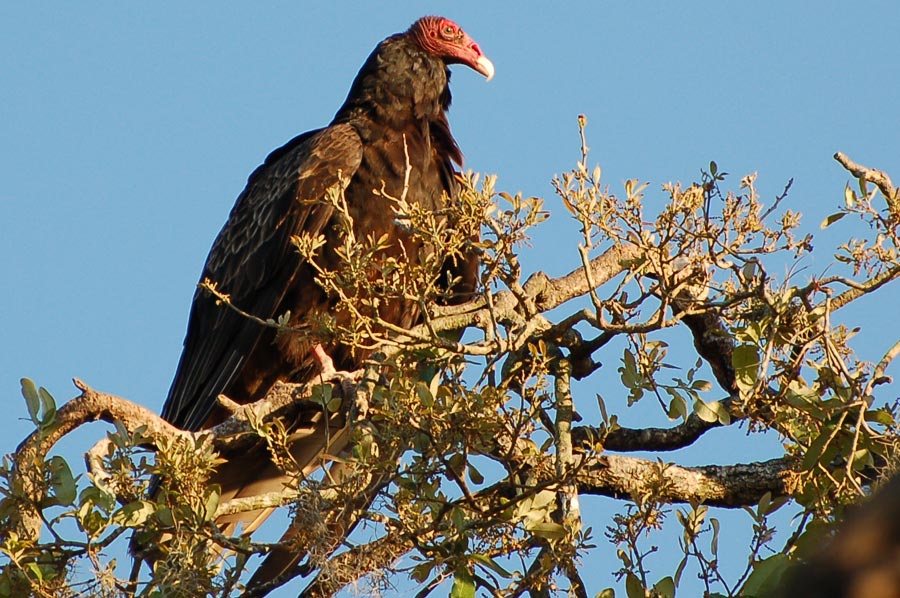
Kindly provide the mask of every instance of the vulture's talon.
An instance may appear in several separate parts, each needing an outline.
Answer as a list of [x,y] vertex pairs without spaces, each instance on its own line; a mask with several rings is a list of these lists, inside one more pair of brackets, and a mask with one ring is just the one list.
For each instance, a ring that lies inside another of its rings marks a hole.
[[312,350],[314,356],[319,365],[320,371],[320,375],[323,379],[330,380],[334,379],[337,373],[332,359],[323,348],[321,344],[316,344]]

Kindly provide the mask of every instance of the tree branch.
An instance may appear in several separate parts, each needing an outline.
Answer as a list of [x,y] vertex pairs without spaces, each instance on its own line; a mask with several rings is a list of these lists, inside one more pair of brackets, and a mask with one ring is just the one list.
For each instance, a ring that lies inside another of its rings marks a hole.
[[[494,296],[492,305],[488,306],[487,299],[481,297],[460,305],[435,309],[435,318],[429,322],[429,326],[436,332],[461,329],[470,326],[476,325],[481,321],[489,321],[491,316],[487,312],[491,310],[495,319],[499,321],[511,321],[522,317],[517,311],[519,303],[511,291],[502,291]],[[534,301],[536,308],[541,312],[546,312],[568,301],[588,293],[589,287],[584,267],[580,267],[559,278],[552,279],[542,272],[537,272],[530,276],[523,286],[528,298]],[[641,251],[637,246],[616,245],[589,262],[593,282],[599,286],[626,270],[630,262],[640,259]],[[428,327],[423,324],[410,330],[415,334],[428,333]]]
[[395,531],[389,530],[386,535],[371,542],[354,547],[331,558],[327,564],[328,572],[319,572],[313,580],[301,593],[298,598],[324,598],[332,596],[347,585],[355,582],[369,573],[387,568],[392,563],[415,547],[411,538],[403,537]]
[[864,285],[848,289],[837,296],[831,301],[832,307],[835,311],[849,304],[863,295],[873,292],[888,283],[900,277],[900,266],[896,266],[888,269],[867,281]]
[[649,451],[672,451],[691,445],[706,432],[721,425],[717,422],[707,422],[692,413],[684,423],[668,428],[617,428],[608,432],[592,426],[579,426],[573,429],[573,441],[584,448],[592,449],[598,441],[602,441],[603,449],[620,452]]
[[[73,383],[82,393],[64,404],[57,412],[52,426],[36,430],[21,443],[14,454],[10,485],[13,494],[23,499],[21,509],[11,515],[12,528],[24,539],[38,540],[42,523],[38,506],[45,498],[40,490],[44,484],[44,462],[47,454],[58,441],[82,425],[97,421],[111,423],[120,422],[129,433],[133,433],[139,428],[154,447],[159,445],[162,439],[184,439],[192,442],[207,436],[217,451],[225,455],[241,450],[258,440],[250,420],[262,421],[277,417],[290,417],[303,409],[321,409],[320,405],[309,401],[317,383],[301,384],[276,383],[266,397],[257,402],[239,407],[229,419],[208,430],[189,432],[178,429],[149,409],[118,396],[94,390],[77,378]],[[101,481],[106,477],[101,464],[102,441],[86,454],[88,473]],[[343,397],[343,387],[341,383],[333,383],[333,397]],[[361,372],[352,373],[340,372],[336,375],[343,379],[355,379]],[[287,496],[265,497],[283,505],[291,498]],[[251,508],[251,503],[239,507]]]
[[859,179],[875,184],[887,201],[889,211],[894,222],[900,222],[900,189],[894,187],[890,178],[885,172],[867,167],[856,163],[847,156],[841,152],[836,152],[834,157],[846,170]]
[[[699,503],[726,508],[736,508],[756,504],[768,491],[774,496],[787,495],[786,480],[795,462],[788,457],[761,462],[723,466],[683,467],[624,456],[582,455],[580,464],[576,465],[574,480],[580,494],[625,498],[645,492],[650,483],[661,479],[663,483],[655,485],[665,489],[664,498],[677,503]],[[383,569],[414,548],[414,543],[408,536],[389,530],[385,536],[366,544],[355,547],[330,559],[325,573],[319,576],[301,593],[300,598],[317,598],[332,595],[342,588],[371,572]],[[498,496],[515,497],[520,490],[510,481],[504,481],[475,494],[476,499],[491,502]],[[539,471],[534,481],[539,485],[554,485],[558,480],[553,467],[546,467]]]
[[771,492],[773,496],[787,495],[786,478],[795,462],[790,458],[784,457],[762,462],[722,466],[712,465],[697,467],[683,467],[675,465],[665,465],[660,473],[661,463],[624,456],[601,455],[593,457],[587,457],[577,475],[578,486],[580,493],[618,498],[636,495],[646,491],[648,482],[660,477],[666,482],[665,498],[672,502],[695,502],[717,507],[734,508],[756,504],[766,492]]
[[193,435],[173,426],[145,407],[116,396],[95,391],[78,379],[73,379],[75,386],[83,392],[59,408],[52,426],[37,430],[31,434],[19,445],[14,456],[10,482],[12,492],[23,499],[21,509],[11,515],[12,526],[21,538],[37,542],[42,521],[37,507],[45,497],[42,492],[44,467],[42,465],[48,452],[59,440],[84,424],[96,421],[114,422],[119,420],[130,433],[142,426],[146,428],[144,435],[152,439],[181,437],[188,438]]

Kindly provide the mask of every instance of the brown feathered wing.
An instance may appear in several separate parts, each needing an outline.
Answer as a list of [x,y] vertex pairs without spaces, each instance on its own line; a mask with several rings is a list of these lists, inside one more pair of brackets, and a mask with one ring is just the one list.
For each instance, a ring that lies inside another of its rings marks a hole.
[[[331,220],[332,206],[320,201],[330,187],[348,182],[359,166],[363,148],[354,128],[344,123],[300,135],[273,153],[252,175],[212,248],[200,279],[210,281],[240,309],[262,319],[278,317],[286,292],[293,287],[305,264],[289,239],[301,233],[317,236]],[[216,399],[222,392],[241,402],[259,397],[247,395],[268,390],[260,387],[270,380],[290,378],[283,363],[276,359],[267,364],[268,373],[249,384],[250,371],[273,350],[274,331],[221,304],[208,292],[198,288],[194,298],[181,359],[162,416],[180,428],[194,431],[206,428],[225,416]],[[281,472],[264,459],[242,464],[239,458],[222,465],[214,481],[222,486],[222,500],[281,489]],[[249,532],[269,513],[252,511],[220,522],[230,528],[242,521]],[[315,454],[325,450],[331,435],[322,432],[320,442],[305,442],[303,451]],[[310,303],[311,310],[323,301],[319,292]]]

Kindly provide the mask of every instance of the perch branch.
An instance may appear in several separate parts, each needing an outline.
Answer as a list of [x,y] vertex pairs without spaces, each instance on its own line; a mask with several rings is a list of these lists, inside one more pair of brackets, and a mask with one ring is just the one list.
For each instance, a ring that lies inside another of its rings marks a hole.
[[[147,408],[115,395],[95,390],[76,378],[73,383],[82,393],[65,404],[57,412],[53,426],[35,431],[20,444],[13,458],[13,470],[10,477],[11,492],[22,499],[22,508],[12,515],[12,527],[22,538],[37,541],[42,523],[38,506],[45,498],[40,490],[44,484],[42,464],[47,454],[59,440],[84,424],[99,421],[110,423],[120,422],[130,434],[141,427],[149,443],[155,446],[163,439],[180,439],[195,441],[202,436],[208,436],[217,451],[224,454],[239,450],[256,440],[250,418],[261,420],[276,417],[288,417],[298,409],[321,407],[308,401],[316,384],[276,384],[266,397],[254,403],[242,406],[227,420],[208,430],[197,432],[188,432],[178,429]],[[102,469],[102,458],[108,445],[101,441],[87,452],[86,461],[89,474],[101,484],[108,477]],[[334,376],[340,379],[356,379],[361,373],[336,372]],[[334,383],[333,396],[340,397],[343,390],[342,384]]]

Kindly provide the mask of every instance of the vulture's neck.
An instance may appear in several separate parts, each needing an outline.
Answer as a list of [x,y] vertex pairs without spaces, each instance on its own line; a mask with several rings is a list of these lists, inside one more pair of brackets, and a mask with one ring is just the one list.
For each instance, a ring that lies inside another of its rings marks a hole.
[[443,61],[422,49],[405,34],[398,34],[385,40],[378,45],[366,61],[353,82],[347,98],[332,122],[349,122],[355,125],[363,137],[370,133],[368,124],[397,129],[405,129],[412,125],[428,130],[427,124],[438,123],[446,124],[446,111],[450,103],[449,72]]

